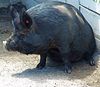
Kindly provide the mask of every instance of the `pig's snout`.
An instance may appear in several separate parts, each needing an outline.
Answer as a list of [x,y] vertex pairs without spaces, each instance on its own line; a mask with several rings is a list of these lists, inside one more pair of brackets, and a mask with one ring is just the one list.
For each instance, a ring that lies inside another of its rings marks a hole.
[[3,45],[5,46],[7,42],[8,41],[3,41]]
[[8,40],[10,41],[4,41],[3,43],[5,47],[8,51],[15,51],[17,47],[17,45],[16,41],[12,40]]

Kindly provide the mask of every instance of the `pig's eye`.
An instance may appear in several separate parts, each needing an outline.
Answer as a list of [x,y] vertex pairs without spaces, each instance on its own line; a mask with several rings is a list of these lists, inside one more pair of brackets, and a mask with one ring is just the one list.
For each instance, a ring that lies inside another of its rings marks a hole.
[[25,20],[25,22],[24,22],[26,27],[29,28],[29,27],[30,23],[29,25],[30,21],[29,20]]
[[24,12],[23,16],[22,17],[22,23],[25,27],[29,29],[30,28],[32,24],[32,20],[30,16],[26,13]]
[[24,22],[27,24],[29,24],[29,21],[27,20]]

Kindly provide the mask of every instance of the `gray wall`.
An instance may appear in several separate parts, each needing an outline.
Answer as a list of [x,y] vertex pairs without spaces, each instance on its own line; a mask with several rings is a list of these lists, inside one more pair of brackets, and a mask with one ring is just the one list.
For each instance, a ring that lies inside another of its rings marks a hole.
[[0,0],[0,7],[7,7],[10,2],[10,0]]
[[14,4],[20,1],[22,1],[22,3],[26,5],[27,8],[29,8],[38,4],[42,2],[48,1],[52,1],[50,0],[0,0],[0,7],[7,7],[10,3]]

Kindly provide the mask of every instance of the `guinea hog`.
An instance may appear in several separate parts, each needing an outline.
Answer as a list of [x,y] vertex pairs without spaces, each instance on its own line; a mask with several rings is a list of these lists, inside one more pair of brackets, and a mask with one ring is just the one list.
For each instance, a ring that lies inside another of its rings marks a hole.
[[5,48],[9,51],[17,51],[21,53],[28,54],[39,54],[40,56],[40,62],[37,66],[37,68],[41,69],[45,66],[46,62],[46,56],[51,57],[51,59],[58,60],[62,61],[64,65],[65,70],[67,73],[71,73],[72,69],[71,63],[79,60],[84,58],[85,59],[87,60],[90,65],[95,65],[93,57],[92,57],[94,53],[96,48],[96,44],[92,28],[91,27],[80,12],[80,11],[71,5],[62,2],[58,2],[57,1],[53,2],[48,2],[42,3],[23,12],[22,14],[18,13],[16,9],[14,8],[11,9],[12,18],[14,26],[13,34],[12,35],[7,41]]

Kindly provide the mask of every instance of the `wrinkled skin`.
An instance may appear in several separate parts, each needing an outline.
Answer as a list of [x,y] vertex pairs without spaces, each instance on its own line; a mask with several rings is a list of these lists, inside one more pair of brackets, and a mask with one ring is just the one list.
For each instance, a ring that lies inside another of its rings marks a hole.
[[47,56],[56,61],[62,62],[64,63],[65,71],[65,72],[70,73],[71,73],[72,69],[71,63],[79,60],[83,58],[87,60],[90,65],[95,65],[94,60],[92,56],[95,51],[96,47],[96,45],[92,28],[91,27],[79,11],[74,7],[68,4],[67,4],[60,2],[50,2],[48,3],[43,3],[31,8],[25,12],[26,11],[22,11],[22,14],[18,13],[18,11],[14,8],[12,6],[11,12],[13,21],[14,29],[13,35],[7,40],[6,49],[10,51],[17,51],[26,54],[39,54],[40,56],[40,62],[37,66],[37,68],[41,69],[42,68],[45,66],[46,62],[46,58]]

